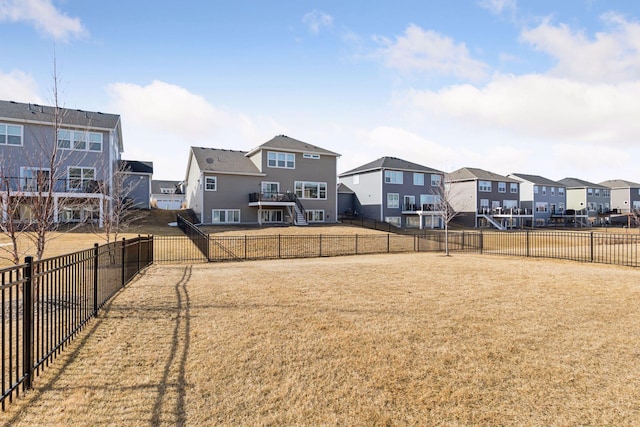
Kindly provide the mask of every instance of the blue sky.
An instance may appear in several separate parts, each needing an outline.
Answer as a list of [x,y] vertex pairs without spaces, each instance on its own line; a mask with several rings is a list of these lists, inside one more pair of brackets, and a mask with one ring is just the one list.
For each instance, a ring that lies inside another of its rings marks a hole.
[[51,104],[53,58],[56,54],[62,106],[121,114],[123,123],[125,158],[154,161],[156,179],[183,179],[190,145],[248,150],[281,133],[340,153],[338,173],[386,155],[402,158],[448,172],[467,165],[503,174],[514,172],[542,175],[556,180],[571,176],[596,182],[615,178],[640,181],[640,2],[608,0],[543,0],[301,1],[172,1],[0,0],[0,44],[4,59],[0,64],[0,99]]

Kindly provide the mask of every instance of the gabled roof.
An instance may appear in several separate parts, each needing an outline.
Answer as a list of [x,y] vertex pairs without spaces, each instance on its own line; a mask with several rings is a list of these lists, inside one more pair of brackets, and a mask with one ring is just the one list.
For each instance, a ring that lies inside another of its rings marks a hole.
[[338,176],[342,177],[367,172],[379,170],[399,170],[413,172],[445,174],[444,172],[425,166],[394,157],[389,157],[385,156],[356,168],[343,173]]
[[563,184],[546,178],[538,175],[534,175],[518,173],[512,173],[511,176],[533,184],[547,186],[561,186],[562,188]]
[[[55,107],[29,103],[22,103],[0,100],[0,119],[8,119],[17,121],[47,124],[53,124]],[[112,130],[116,128],[120,121],[120,116],[116,114],[111,114],[74,109],[61,108],[59,109],[62,120],[63,126],[90,128],[95,129]]]
[[152,180],[151,183],[152,193],[158,194],[162,193],[162,188],[172,188],[177,192],[174,194],[182,194],[179,187],[180,187],[181,181],[161,180]]
[[261,145],[249,151],[246,155],[250,156],[263,149],[272,149],[284,151],[305,153],[316,154],[339,157],[340,155],[336,153],[308,143],[291,138],[285,135],[278,135]]
[[355,192],[346,185],[343,183],[339,183],[337,187],[337,193],[346,194],[355,194]]
[[636,188],[640,188],[640,183],[637,183],[625,180],[619,179],[612,180],[608,180],[602,182],[599,184],[612,189],[621,189]]
[[123,171],[134,173],[153,174],[153,162],[147,161],[143,161],[119,160]]
[[448,174],[447,173],[446,182],[453,182],[470,181],[481,180],[505,182],[516,183],[521,183],[518,180],[511,178],[478,168],[474,168],[464,167]]
[[264,175],[252,161],[246,156],[248,152],[233,150],[198,147],[191,147],[191,151],[196,160],[199,170],[205,172],[210,172],[236,174],[243,175]]
[[583,180],[576,178],[567,177],[558,181],[559,183],[563,185],[569,189],[572,188],[593,188],[608,189],[608,187],[598,184],[593,183]]

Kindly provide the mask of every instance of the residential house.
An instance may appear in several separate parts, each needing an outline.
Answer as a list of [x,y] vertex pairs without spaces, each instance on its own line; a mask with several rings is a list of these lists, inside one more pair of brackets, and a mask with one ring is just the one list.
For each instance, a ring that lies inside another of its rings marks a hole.
[[[9,198],[20,200],[20,207],[14,218],[19,221],[28,221],[32,216],[35,201],[42,197],[53,197],[55,210],[53,222],[101,221],[104,209],[108,209],[113,174],[123,149],[123,143],[120,115],[62,108],[0,100],[0,160],[3,186],[2,203],[5,208]],[[6,221],[6,208],[3,215]]]
[[202,224],[289,224],[304,225],[311,223],[337,221],[336,167],[339,154],[283,135],[279,135],[248,152],[213,148],[191,147],[186,176],[186,206],[193,210]]
[[119,170],[124,176],[122,181],[121,196],[126,198],[131,201],[128,206],[139,209],[149,209],[151,206],[151,187],[153,171],[153,162],[141,161],[121,160]]
[[176,210],[182,209],[185,202],[184,186],[181,181],[159,180],[152,180],[151,185],[151,205],[157,209]]
[[520,207],[533,214],[532,221],[525,220],[524,226],[543,226],[553,224],[564,224],[567,217],[565,214],[566,202],[566,190],[564,185],[552,180],[536,175],[517,173],[513,173],[506,176],[520,181]]
[[[566,187],[567,197],[567,209],[578,217],[577,222],[583,225],[587,226],[603,224],[609,220],[610,210],[610,188],[603,185],[592,183],[581,179],[568,177],[558,181],[558,182]],[[580,220],[581,217],[587,221]]]
[[640,184],[622,179],[615,179],[602,182],[599,184],[610,189],[610,197],[611,217],[612,221],[622,222],[628,226],[631,221],[631,217],[640,215]]
[[448,174],[445,179],[448,187],[450,203],[454,210],[458,213],[452,222],[471,227],[495,227],[501,230],[523,226],[527,221],[532,222],[533,214],[522,208],[520,204],[520,185],[521,181],[481,169],[465,167]]
[[355,214],[363,217],[387,222],[398,227],[433,228],[440,228],[444,226],[439,208],[444,187],[444,172],[425,166],[394,157],[383,157],[343,173],[339,175],[339,182],[355,192],[354,204],[351,210]]

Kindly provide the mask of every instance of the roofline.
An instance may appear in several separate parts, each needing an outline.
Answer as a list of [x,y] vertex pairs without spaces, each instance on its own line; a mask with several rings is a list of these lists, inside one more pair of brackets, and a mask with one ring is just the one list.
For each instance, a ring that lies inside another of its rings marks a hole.
[[252,173],[234,172],[222,171],[201,170],[199,171],[203,174],[228,175],[245,176],[267,176],[267,174],[265,173]]
[[426,170],[401,168],[385,167],[379,166],[381,167],[374,167],[366,169],[358,170],[354,170],[348,171],[338,175],[338,177],[348,176],[353,175],[380,170],[381,171],[386,170],[390,170],[407,172],[430,173],[438,174],[443,175],[447,174],[444,172],[431,169]]
[[341,157],[341,155],[337,153],[332,152],[328,150],[321,149],[325,151],[322,152],[310,150],[287,149],[283,148],[265,147],[261,145],[247,152],[244,156],[248,157],[252,155],[256,152],[263,150],[270,151],[279,151],[283,152],[304,153],[324,155],[326,156]]
[[[60,128],[67,128],[67,127],[76,129],[97,130],[111,131],[118,127],[120,123],[120,116],[117,117],[116,127],[112,128],[99,127],[95,126],[79,125],[65,125],[65,122],[61,123]],[[6,121],[10,121],[28,124],[33,124],[53,126],[53,121],[43,121],[37,120],[21,119],[4,117],[0,117],[0,120]]]

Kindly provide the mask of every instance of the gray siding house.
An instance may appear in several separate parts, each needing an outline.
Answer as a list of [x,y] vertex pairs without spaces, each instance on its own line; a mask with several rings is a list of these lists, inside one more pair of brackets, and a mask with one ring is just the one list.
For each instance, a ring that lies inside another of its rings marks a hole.
[[524,209],[528,213],[533,213],[533,220],[524,220],[524,226],[544,226],[553,223],[560,223],[564,224],[566,217],[565,213],[566,205],[566,190],[564,185],[552,180],[536,175],[517,173],[512,173],[507,176],[520,181],[520,207]]
[[532,222],[533,214],[520,206],[520,185],[521,181],[477,168],[470,168],[466,167],[457,170],[447,175],[446,180],[449,190],[450,204],[458,214],[452,222],[471,227],[493,227],[503,230],[508,228],[521,227],[527,221]]
[[337,221],[336,165],[339,154],[283,135],[279,135],[248,152],[222,149],[191,147],[186,176],[186,206],[195,212],[202,224],[286,224],[305,225],[309,223]]
[[[444,172],[394,157],[383,157],[339,175],[339,182],[354,192],[353,214],[368,218],[387,222],[399,227],[432,228],[440,228],[444,227],[441,217],[441,212],[438,211],[444,186]],[[339,212],[343,214],[348,212]]]
[[588,226],[604,224],[609,219],[610,211],[610,188],[603,185],[593,183],[580,179],[568,177],[558,181],[567,188],[567,209],[587,219],[582,225]]
[[146,161],[137,161],[121,160],[119,172],[124,174],[123,183],[123,196],[127,198],[131,201],[130,206],[139,209],[149,209],[151,206],[151,186],[153,171],[153,163]]
[[631,218],[630,214],[640,215],[640,184],[635,182],[620,179],[608,180],[599,184],[610,189],[610,205],[612,212],[612,222],[615,218],[619,221],[621,215],[625,224],[629,225]]
[[[111,188],[112,178],[123,149],[120,115],[72,109],[57,109],[47,106],[6,101],[0,101],[0,159],[3,188],[3,208],[7,201],[6,197],[19,197],[21,205],[15,219],[19,221],[26,221],[30,219],[34,201],[38,195],[46,194],[49,198],[49,187],[53,186],[52,194],[55,208],[54,222],[68,222],[97,221],[101,223],[105,209],[109,209],[110,195],[99,189]],[[61,124],[56,135],[55,119]]]
[[185,201],[184,186],[181,181],[159,180],[152,180],[151,185],[151,205],[157,209],[176,210],[182,209]]

